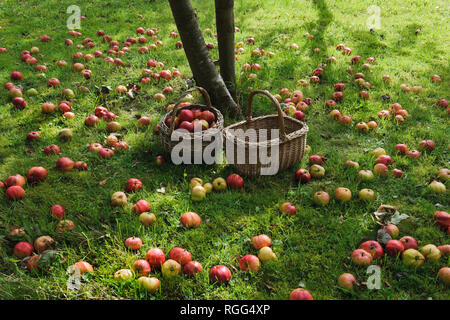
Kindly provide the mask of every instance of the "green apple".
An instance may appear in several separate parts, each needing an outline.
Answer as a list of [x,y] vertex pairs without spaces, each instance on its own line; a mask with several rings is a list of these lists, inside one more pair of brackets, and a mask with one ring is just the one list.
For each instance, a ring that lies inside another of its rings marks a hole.
[[138,279],[137,281],[140,286],[141,286],[147,291],[151,293],[154,293],[159,290],[160,286],[160,281],[155,277],[147,277],[143,276],[139,278]]
[[191,189],[195,187],[196,186],[201,185],[199,186],[203,185],[203,180],[199,178],[196,177],[191,179],[189,184]]
[[437,261],[441,258],[441,252],[435,245],[431,244],[427,244],[420,249],[420,251],[425,257],[425,258],[430,260]]
[[117,281],[126,281],[132,278],[133,276],[133,274],[131,270],[129,269],[120,269],[114,273],[114,279]]
[[221,191],[226,189],[227,187],[226,180],[220,177],[214,180],[212,184],[215,191]]
[[156,220],[156,216],[152,213],[146,212],[144,212],[139,215],[139,221],[142,225],[147,226],[149,226],[153,224]]
[[359,199],[366,201],[370,201],[374,200],[375,196],[375,192],[371,189],[363,189],[358,192]]
[[123,206],[127,205],[127,197],[125,193],[123,192],[115,192],[111,197],[111,204],[114,206],[119,206],[123,207]]
[[163,276],[169,278],[175,276],[179,274],[181,270],[181,265],[176,261],[172,259],[169,259],[163,263],[161,269]]
[[213,188],[213,185],[212,184],[208,182],[209,183],[205,183],[203,186],[206,192],[207,193],[208,193],[212,192]]
[[386,155],[386,151],[382,148],[378,148],[374,149],[371,153],[374,157],[377,157],[381,155]]
[[414,249],[408,249],[403,252],[402,257],[402,261],[406,266],[413,267],[419,267],[423,265],[425,260],[425,257],[418,251]]
[[374,179],[374,175],[372,171],[370,170],[360,170],[358,173],[358,177],[359,177],[361,181],[369,181]]
[[258,253],[258,257],[262,262],[266,262],[270,261],[277,260],[277,257],[270,247],[264,247],[260,249]]
[[435,180],[428,185],[428,187],[432,193],[437,193],[442,194],[446,192],[446,186],[442,183]]
[[31,88],[27,90],[26,94],[29,96],[34,96],[38,95],[38,91],[34,88]]
[[204,187],[200,185],[196,186],[192,189],[191,198],[194,201],[202,201],[206,196],[206,191]]
[[315,164],[313,164],[309,169],[309,170],[311,177],[316,178],[322,178],[325,174],[325,170],[322,166]]

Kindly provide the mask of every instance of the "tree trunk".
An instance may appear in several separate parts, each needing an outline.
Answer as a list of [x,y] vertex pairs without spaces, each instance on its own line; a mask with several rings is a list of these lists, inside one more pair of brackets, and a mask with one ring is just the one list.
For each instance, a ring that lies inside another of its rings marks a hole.
[[223,80],[209,56],[203,36],[193,9],[189,0],[169,0],[170,5],[179,34],[192,72],[197,85],[206,89],[210,95],[213,103],[219,109],[224,112],[230,112],[235,115],[238,111],[237,105],[230,94]]
[[235,36],[234,13],[233,9],[234,5],[234,0],[215,0],[216,23],[217,31],[219,54],[220,73],[233,99],[237,102],[236,78],[235,67]]

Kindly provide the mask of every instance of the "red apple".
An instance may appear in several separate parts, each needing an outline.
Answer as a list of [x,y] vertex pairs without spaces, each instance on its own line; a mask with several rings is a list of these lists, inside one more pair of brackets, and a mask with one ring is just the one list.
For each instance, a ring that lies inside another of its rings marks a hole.
[[136,237],[132,236],[134,237],[127,238],[125,241],[125,245],[128,249],[133,250],[138,250],[142,245],[142,241],[140,238]]
[[289,300],[313,300],[313,298],[311,294],[306,290],[301,288],[300,288],[293,290],[290,294]]
[[201,219],[199,215],[194,212],[187,212],[183,214],[180,219],[181,224],[186,227],[196,227],[200,226],[201,222]]
[[18,174],[17,174],[13,176],[9,176],[4,182],[6,187],[17,186],[23,187],[25,184],[25,178],[22,176]]
[[190,261],[184,265],[183,270],[184,273],[190,276],[193,276],[198,273],[202,272],[202,266],[199,262],[195,261]]
[[258,271],[260,266],[260,262],[258,258],[254,255],[249,255],[251,254],[247,255],[246,255],[240,259],[239,266],[240,264],[240,268],[242,271],[251,272],[256,272]]
[[295,177],[296,181],[298,181],[302,184],[305,184],[310,181],[311,177],[310,173],[305,169],[300,169],[296,172]]
[[412,237],[409,236],[405,236],[399,239],[401,240],[398,241],[402,242],[403,245],[405,250],[410,249],[417,249],[418,245],[416,240]]
[[214,282],[224,283],[228,282],[231,278],[231,271],[226,266],[222,265],[216,265],[210,269],[209,276],[211,282],[216,283]]
[[47,170],[45,168],[41,167],[34,167],[30,168],[27,174],[27,179],[28,183],[39,183],[43,181],[47,178],[48,174]]
[[30,256],[34,249],[33,245],[28,242],[22,241],[20,242],[19,242],[14,246],[13,253],[15,257],[20,258],[24,258],[28,256]]
[[335,190],[335,198],[341,202],[347,202],[351,200],[352,194],[351,192],[348,188],[340,187]]
[[383,229],[387,231],[387,232],[393,239],[397,238],[399,234],[399,230],[397,226],[393,224],[389,224],[383,227]]
[[127,182],[125,186],[126,191],[130,193],[142,190],[143,185],[141,181],[138,179],[134,178],[130,178]]
[[108,148],[106,148],[102,147],[98,152],[98,153],[101,158],[108,159],[112,157],[114,155],[114,151]]
[[227,186],[231,189],[240,189],[243,187],[244,183],[244,181],[242,177],[237,174],[232,174],[228,176],[226,180]]
[[142,259],[138,259],[140,260],[135,261],[132,266],[132,269],[136,275],[141,276],[148,276],[151,271],[151,267],[147,260]]
[[56,165],[57,168],[62,171],[70,171],[72,170],[74,166],[74,163],[70,158],[64,157],[57,160]]
[[354,250],[351,256],[351,259],[354,264],[358,266],[369,266],[372,262],[373,258],[371,254],[366,251],[362,249],[358,249]]
[[169,252],[169,258],[176,261],[182,265],[184,265],[190,261],[192,260],[192,256],[190,252],[182,248],[176,247]]
[[148,250],[146,254],[146,259],[152,267],[159,269],[161,268],[161,266],[165,261],[165,256],[164,251],[158,248],[153,248],[149,250]]
[[253,247],[257,250],[261,249],[261,248],[270,246],[271,242],[271,240],[267,235],[263,234],[256,236],[254,236],[251,240]]
[[54,205],[49,209],[50,214],[51,214],[57,218],[60,219],[64,218],[65,214],[65,208],[58,204]]
[[403,244],[401,241],[397,240],[389,240],[386,244],[385,249],[387,254],[391,256],[395,257],[402,253],[405,249]]
[[5,194],[8,199],[11,200],[19,200],[24,198],[25,196],[25,192],[23,188],[19,186],[10,186],[12,187],[8,187]]
[[287,203],[283,203],[280,207],[280,212],[284,213],[289,216],[292,216],[296,214],[296,207],[290,203],[286,202]]
[[348,273],[345,273],[341,275],[338,280],[338,284],[339,286],[348,290],[352,290],[354,285],[355,282],[356,284],[356,280],[355,278],[352,274]]
[[370,253],[374,259],[377,259],[382,257],[383,253],[383,249],[381,245],[376,241],[372,240],[364,242],[363,242],[360,247],[360,249],[362,249]]
[[140,214],[144,212],[149,212],[150,208],[150,204],[145,200],[139,200],[133,207],[132,209],[133,213],[138,214]]

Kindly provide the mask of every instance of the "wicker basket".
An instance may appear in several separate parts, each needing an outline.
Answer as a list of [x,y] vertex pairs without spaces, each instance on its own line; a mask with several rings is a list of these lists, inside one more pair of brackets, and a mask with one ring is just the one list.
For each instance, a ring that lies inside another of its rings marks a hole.
[[[200,132],[188,133],[189,132],[179,134],[185,142],[189,143],[191,147],[191,163],[194,163],[194,156],[197,152],[198,157],[200,150],[194,150],[194,141],[198,139],[202,140],[201,149],[202,154],[205,147],[215,140],[213,136],[221,135],[224,127],[224,118],[220,111],[213,107],[212,107],[210,98],[206,90],[200,87],[193,87],[182,94],[176,103],[172,111],[168,112],[160,121],[160,125],[159,127],[161,143],[165,152],[170,154],[174,146],[178,144],[178,141],[172,141],[171,139],[174,129],[175,121],[171,121],[171,125],[169,128],[166,124],[166,119],[172,116],[172,119],[174,119],[173,115],[178,115],[179,112],[184,109],[201,109],[202,111],[209,110],[215,115],[216,125],[211,128]],[[185,96],[196,90],[202,94],[207,105],[193,104],[181,107],[179,106]],[[200,164],[199,162],[195,162],[195,164]],[[204,164],[202,156],[202,162]]]
[[[306,124],[294,118],[286,116],[282,111],[279,102],[266,90],[257,90],[250,93],[248,100],[248,112],[246,120],[229,126],[224,129],[224,140],[226,144],[225,151],[228,163],[231,163],[240,174],[247,176],[272,175],[290,167],[301,160],[305,152],[307,131],[309,130]],[[257,94],[263,94],[270,98],[270,99],[277,109],[278,114],[258,117],[252,119],[252,105],[253,97]],[[260,152],[265,152],[269,158],[273,156],[272,163],[278,160],[278,168],[268,170],[271,165],[267,160],[260,156]],[[240,137],[233,130],[241,129],[248,134],[244,138]],[[279,129],[279,138],[275,137],[273,140],[270,129]],[[263,133],[261,129],[266,129],[267,137]],[[247,131],[249,129],[255,129],[252,134]],[[242,158],[237,162],[239,156]],[[229,151],[233,148],[233,152]]]

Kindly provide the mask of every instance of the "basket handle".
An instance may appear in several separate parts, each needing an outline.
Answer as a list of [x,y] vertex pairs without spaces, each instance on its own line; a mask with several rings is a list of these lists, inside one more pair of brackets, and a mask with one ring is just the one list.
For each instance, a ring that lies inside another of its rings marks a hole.
[[281,107],[278,101],[269,91],[265,90],[255,90],[250,93],[250,94],[248,98],[248,110],[247,119],[246,117],[247,122],[251,121],[252,117],[252,105],[253,97],[257,94],[262,94],[267,96],[275,106],[277,110],[278,114],[278,122],[281,132],[281,139],[282,141],[286,140],[286,136],[284,120],[283,113],[281,109]]
[[184,108],[188,108],[189,106],[182,107],[178,106],[182,103],[183,98],[191,92],[198,90],[203,96],[206,102],[206,106],[211,108],[212,107],[211,102],[209,95],[205,89],[201,87],[195,87],[191,88],[184,92],[177,101],[174,107],[171,116],[172,114],[172,119],[169,132],[169,137],[171,136],[174,130],[174,125],[175,121],[174,121],[177,114],[180,110]]

